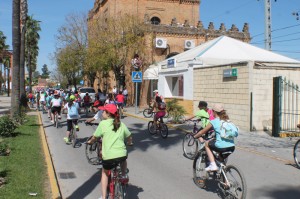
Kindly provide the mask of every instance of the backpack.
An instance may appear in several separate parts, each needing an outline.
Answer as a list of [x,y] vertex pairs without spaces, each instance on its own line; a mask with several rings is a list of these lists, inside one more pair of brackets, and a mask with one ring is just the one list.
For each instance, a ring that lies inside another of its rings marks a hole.
[[84,96],[83,101],[84,99],[85,104],[86,103],[90,102],[90,97],[88,96]]
[[73,105],[70,107],[68,105],[68,115],[72,118],[78,117],[79,113],[78,114],[78,110],[75,104],[71,104]]
[[166,103],[164,102],[160,102],[158,105],[158,109],[161,110],[165,110],[166,108]]
[[238,136],[238,130],[239,130],[237,126],[232,123],[231,121],[227,120],[228,121],[221,120],[220,135],[222,138],[232,140],[236,137]]

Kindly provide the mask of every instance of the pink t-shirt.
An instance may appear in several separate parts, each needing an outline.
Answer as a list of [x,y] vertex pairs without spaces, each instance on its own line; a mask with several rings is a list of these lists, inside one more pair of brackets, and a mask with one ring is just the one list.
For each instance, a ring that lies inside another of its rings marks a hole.
[[215,119],[213,113],[214,112],[210,109],[207,110],[207,111],[209,115],[209,120],[211,120]]

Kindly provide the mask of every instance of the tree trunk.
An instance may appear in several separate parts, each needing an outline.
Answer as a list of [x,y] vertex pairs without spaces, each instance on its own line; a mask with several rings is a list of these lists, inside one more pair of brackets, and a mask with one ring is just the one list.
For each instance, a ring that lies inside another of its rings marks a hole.
[[12,107],[11,116],[18,114],[19,116],[20,110],[20,60],[20,0],[13,0],[13,4],[12,6],[13,10],[12,19],[12,23],[13,43],[13,66],[12,71],[13,69],[12,82],[12,90],[11,105]]
[[21,40],[20,57],[20,94],[23,95],[25,94],[25,27],[23,27],[23,29],[21,31]]
[[8,77],[7,78],[7,95],[9,98],[10,94],[10,71],[11,63],[9,60],[9,65],[7,71],[8,69],[7,74]]

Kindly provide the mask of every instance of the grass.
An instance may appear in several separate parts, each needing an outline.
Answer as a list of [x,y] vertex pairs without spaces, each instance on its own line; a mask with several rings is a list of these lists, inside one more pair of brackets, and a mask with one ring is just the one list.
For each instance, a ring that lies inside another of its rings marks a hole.
[[23,125],[16,129],[16,136],[12,137],[5,138],[6,144],[7,142],[11,151],[10,156],[0,156],[0,177],[5,177],[6,181],[5,185],[0,188],[0,199],[21,199],[32,198],[28,193],[37,193],[37,196],[33,198],[39,198],[42,199],[47,198],[46,187],[48,180],[47,172],[40,138],[38,120],[37,116],[27,116],[26,121]]

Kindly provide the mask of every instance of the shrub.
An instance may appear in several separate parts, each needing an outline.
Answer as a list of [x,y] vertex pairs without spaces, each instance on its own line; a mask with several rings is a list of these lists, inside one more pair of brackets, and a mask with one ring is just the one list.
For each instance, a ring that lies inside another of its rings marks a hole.
[[12,136],[12,135],[17,127],[18,127],[15,121],[11,119],[10,118],[8,115],[4,115],[6,116],[0,117],[0,136],[7,137]]
[[183,106],[179,105],[178,100],[179,99],[174,99],[167,101],[167,110],[169,114],[172,118],[174,123],[178,123],[183,121],[181,121],[184,117],[184,115],[186,112]]
[[1,138],[0,140],[0,155],[6,154],[4,155],[6,155],[9,149],[8,143],[7,145]]

